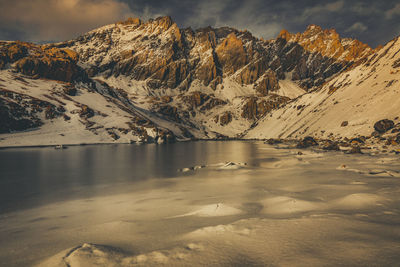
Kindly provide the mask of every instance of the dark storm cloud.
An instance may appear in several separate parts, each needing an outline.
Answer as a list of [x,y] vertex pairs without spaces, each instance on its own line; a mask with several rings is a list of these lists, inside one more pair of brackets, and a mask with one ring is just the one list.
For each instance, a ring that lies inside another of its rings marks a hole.
[[198,28],[210,25],[215,27],[224,26],[230,26],[240,29],[247,29],[255,35],[266,39],[273,38],[284,28],[292,32],[304,31],[307,25],[312,24],[320,25],[324,28],[335,28],[342,36],[357,38],[374,46],[385,43],[394,37],[400,34],[400,5],[397,0],[374,1],[358,0],[347,1],[343,0],[318,1],[312,0],[246,0],[209,0],[201,1],[191,0],[187,1],[169,0],[33,0],[29,1],[21,0],[0,0],[0,39],[25,39],[37,41],[52,40],[61,40],[71,38],[98,26],[117,21],[130,16],[136,16],[146,19],[163,15],[171,15],[180,27],[187,27]]

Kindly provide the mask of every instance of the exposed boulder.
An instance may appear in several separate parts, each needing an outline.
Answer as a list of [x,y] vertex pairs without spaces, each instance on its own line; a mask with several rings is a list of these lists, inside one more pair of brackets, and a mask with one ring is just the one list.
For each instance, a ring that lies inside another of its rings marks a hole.
[[90,108],[86,105],[81,105],[81,110],[79,111],[79,115],[82,119],[83,118],[87,119],[93,117],[95,114],[93,110],[93,109]]
[[77,92],[77,91],[76,87],[70,84],[71,85],[66,85],[63,90],[64,93],[70,96],[76,96]]
[[377,132],[381,134],[386,132],[394,127],[394,122],[392,120],[386,119],[384,119],[379,121],[374,124],[374,128]]

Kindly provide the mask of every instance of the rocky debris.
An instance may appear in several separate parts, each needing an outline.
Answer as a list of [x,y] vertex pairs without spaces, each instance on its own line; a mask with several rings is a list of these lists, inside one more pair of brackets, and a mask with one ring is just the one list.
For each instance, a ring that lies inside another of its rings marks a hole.
[[130,123],[129,126],[131,130],[133,135],[138,136],[139,139],[138,142],[146,143],[151,140],[150,139],[147,132],[146,128],[142,126],[140,127],[137,126],[132,123]]
[[328,140],[324,141],[324,142],[320,144],[320,146],[323,150],[334,151],[340,151],[339,143],[335,141],[329,140]]
[[349,140],[350,145],[354,146],[357,145],[361,145],[365,143],[365,137],[360,137],[358,138],[353,138]]
[[158,132],[156,137],[155,138],[155,142],[159,144],[167,144],[176,142],[176,137],[172,131],[166,130],[158,129]]
[[169,118],[174,120],[175,121],[180,122],[181,120],[177,107],[176,107],[169,105],[162,105],[158,107],[158,109],[154,110],[159,114],[161,114]]
[[225,101],[217,98],[211,97],[200,109],[200,111],[204,112],[205,111],[210,110],[217,106],[227,105],[226,104],[228,103]]
[[374,126],[375,131],[381,134],[384,133],[385,133],[394,127],[394,122],[391,120],[387,119],[383,119],[375,123]]
[[196,138],[195,137],[187,128],[180,126],[179,128],[181,132],[183,137],[185,138],[192,139],[192,140]]
[[120,137],[116,132],[114,128],[106,128],[107,133],[108,133],[113,140],[118,140]]
[[170,96],[162,96],[161,99],[162,102],[165,103],[169,103],[173,101],[173,98]]
[[76,96],[77,92],[77,91],[76,87],[71,84],[68,84],[70,85],[66,85],[63,89],[63,92],[67,95],[72,96]]
[[375,131],[371,133],[371,137],[375,137],[378,138],[381,134],[377,131]]
[[82,118],[87,119],[93,117],[95,114],[95,112],[90,108],[86,105],[82,104],[81,106],[81,110],[79,112],[79,116]]
[[341,123],[341,127],[345,127],[348,126],[349,122],[348,124],[348,121],[344,121]]
[[221,126],[224,126],[228,124],[232,121],[232,116],[231,112],[228,111],[226,112],[221,115],[220,114],[219,121]]
[[218,98],[215,98],[213,94],[207,94],[196,91],[188,95],[182,95],[178,97],[182,100],[182,101],[188,108],[188,110],[193,111],[194,109],[198,109],[202,112],[204,112],[212,109],[217,106],[225,105],[228,103],[227,102]]
[[30,96],[6,90],[0,89],[0,133],[6,133],[16,131],[21,131],[41,126],[43,123],[40,117],[43,117],[47,119],[53,119],[62,116],[66,110],[61,106],[57,107],[49,102],[37,99]]
[[318,144],[316,140],[312,137],[310,136],[305,137],[303,140],[301,140],[299,141],[296,146],[298,148],[307,148],[313,146],[317,146]]
[[186,95],[181,97],[184,103],[190,106],[191,109],[199,107],[203,105],[206,101],[210,99],[210,95],[196,91],[196,92],[191,93],[190,95]]
[[269,139],[264,142],[265,144],[274,145],[282,143],[282,140],[278,139],[274,139],[272,138],[270,139]]
[[53,119],[62,115],[65,111],[66,110],[61,107],[62,108],[56,108],[54,105],[50,104],[46,106],[45,111],[45,118],[48,119]]
[[13,103],[9,103],[7,106],[1,98],[0,100],[0,133],[8,133],[16,131],[21,131],[41,126],[43,123],[36,117],[24,118],[25,112],[25,108],[17,104]]
[[362,154],[361,148],[358,146],[354,146],[349,150],[346,152],[349,154]]

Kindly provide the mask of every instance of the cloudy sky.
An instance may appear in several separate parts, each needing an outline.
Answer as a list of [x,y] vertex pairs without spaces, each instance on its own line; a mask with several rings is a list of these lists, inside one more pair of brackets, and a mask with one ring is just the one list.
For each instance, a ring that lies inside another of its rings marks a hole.
[[121,20],[131,16],[146,19],[163,15],[170,15],[180,27],[191,27],[195,29],[210,25],[215,27],[228,25],[240,29],[247,29],[257,36],[268,39],[273,38],[284,28],[292,32],[304,31],[307,25],[312,24],[320,25],[324,28],[335,28],[342,36],[357,38],[375,47],[379,44],[383,44],[400,34],[400,5],[399,0],[333,0],[329,1],[318,0],[213,0],[78,0],[0,0],[0,40],[19,40],[39,42],[57,41],[71,39],[94,28]]

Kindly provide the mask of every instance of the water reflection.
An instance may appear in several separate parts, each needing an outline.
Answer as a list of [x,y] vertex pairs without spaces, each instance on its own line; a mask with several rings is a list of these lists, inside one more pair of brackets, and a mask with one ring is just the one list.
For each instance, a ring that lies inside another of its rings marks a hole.
[[189,166],[217,163],[223,161],[239,161],[251,163],[256,154],[257,149],[254,143],[248,142],[189,142],[170,145],[115,145],[81,146],[70,147],[64,150],[56,150],[52,148],[32,148],[0,150],[0,213],[12,210],[37,206],[56,201],[74,198],[89,197],[99,194],[104,194],[122,191],[126,190],[124,184],[151,178],[162,178],[175,177],[179,175],[176,170]]

